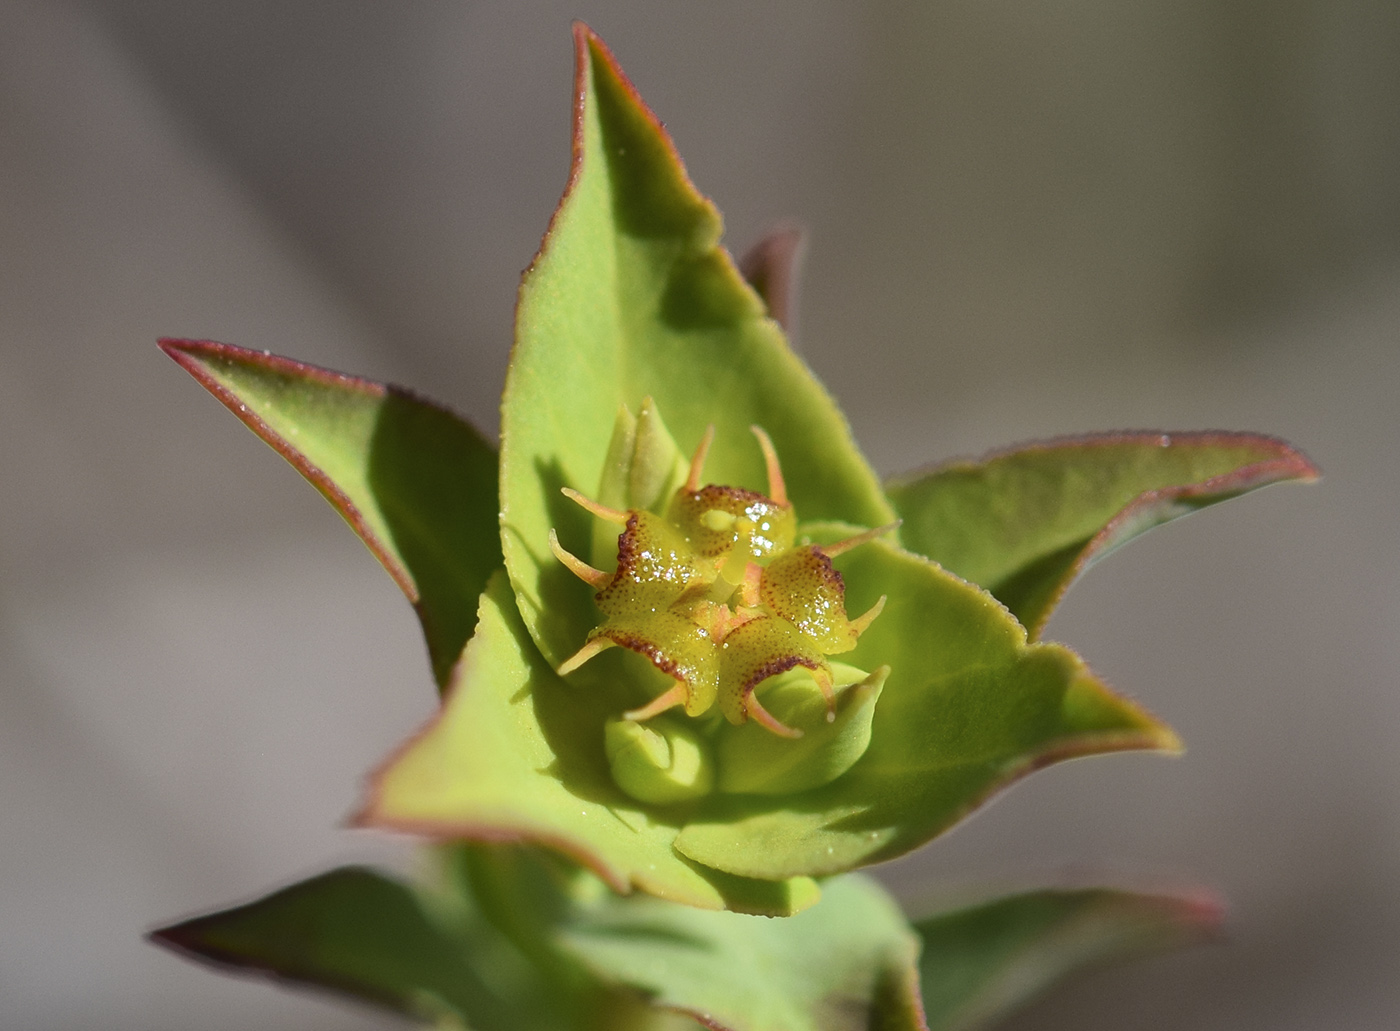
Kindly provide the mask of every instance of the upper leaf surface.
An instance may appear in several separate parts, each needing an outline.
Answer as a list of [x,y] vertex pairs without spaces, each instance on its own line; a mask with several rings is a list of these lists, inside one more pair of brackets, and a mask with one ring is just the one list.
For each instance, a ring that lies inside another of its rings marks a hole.
[[[713,798],[681,832],[676,847],[697,861],[749,877],[828,874],[899,855],[927,841],[979,806],[990,794],[1035,769],[1064,758],[1127,749],[1178,749],[1178,739],[1166,726],[1098,681],[1072,652],[1056,644],[1027,644],[1023,630],[989,594],[946,573],[926,560],[878,540],[838,558],[837,565],[849,586],[852,611],[862,611],[885,591],[889,602],[846,661],[867,670],[887,663],[891,669],[873,719],[869,748],[850,770],[827,786],[785,798],[781,806],[740,796]],[[814,537],[836,539],[847,534],[843,528],[808,526]]]
[[920,476],[897,480],[888,486],[889,497],[904,521],[901,532],[903,543],[953,572],[987,588],[1013,611],[1035,639],[1066,588],[1098,557],[1152,527],[1205,506],[1275,482],[1314,479],[1318,472],[1305,456],[1279,440],[1256,435],[1210,432],[1109,434],[1035,444],[975,462],[955,462]]
[[643,897],[615,900],[574,923],[562,936],[579,960],[607,980],[636,987],[658,1004],[693,1014],[709,1028],[742,1031],[923,1031],[913,973],[918,944],[894,901],[871,879],[851,874],[826,882],[821,902],[803,913],[784,920],[698,910]]
[[719,428],[706,470],[711,483],[762,486],[764,465],[747,427],[759,423],[771,436],[782,458],[791,499],[804,518],[829,518],[876,526],[893,518],[873,474],[855,447],[844,419],[826,392],[787,346],[781,331],[719,244],[720,218],[689,181],[668,137],[601,42],[582,26],[576,29],[577,68],[572,171],[566,192],[519,293],[515,345],[502,406],[502,537],[506,561],[524,621],[552,665],[572,653],[594,620],[585,590],[549,555],[548,531],[556,527],[565,546],[587,554],[588,517],[558,493],[563,485],[591,494],[597,487],[620,405],[636,410],[644,397],[654,397],[683,451],[693,448],[711,422]]
[[497,519],[496,457],[490,444],[471,426],[451,412],[399,389],[259,352],[213,342],[165,340],[160,346],[310,481],[343,516],[414,604],[423,626],[437,682],[443,685],[475,624],[477,601],[489,575],[501,565]]
[[672,847],[684,810],[644,808],[621,792],[610,777],[601,731],[606,696],[565,683],[543,660],[525,632],[504,576],[497,576],[483,596],[477,632],[467,648],[439,716],[375,774],[362,822],[447,838],[533,841],[553,847],[594,871],[620,893],[637,887],[656,895],[695,906],[786,916],[813,903],[819,893],[811,881],[750,880],[707,868],[679,856]]
[[1112,960],[1201,941],[1214,933],[1220,920],[1219,906],[1206,900],[1147,895],[1104,889],[1041,891],[1012,896],[936,916],[915,924],[923,942],[920,969],[925,1009],[930,1031],[970,1031],[1001,1018],[1056,982],[1081,969]]

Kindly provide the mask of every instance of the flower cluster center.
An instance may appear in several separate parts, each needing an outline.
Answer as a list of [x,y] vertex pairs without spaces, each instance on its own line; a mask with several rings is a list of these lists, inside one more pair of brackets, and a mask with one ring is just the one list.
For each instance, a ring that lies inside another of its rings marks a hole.
[[672,497],[664,515],[637,509],[613,509],[565,488],[565,493],[595,516],[621,526],[615,573],[595,569],[563,549],[551,532],[551,549],[570,570],[597,589],[595,598],[603,618],[581,649],[559,667],[559,674],[568,674],[607,648],[620,646],[642,655],[674,682],[648,704],[623,715],[639,722],[676,706],[696,717],[716,706],[735,725],[752,718],[776,734],[792,737],[800,734],[774,718],[760,703],[755,692],[767,679],[798,667],[808,669],[826,701],[830,720],[836,706],[829,656],[849,651],[883,607],[884,598],[857,619],[846,616],[844,583],[831,558],[891,529],[885,526],[827,546],[796,543],[797,517],[789,500],[777,455],[765,431],[753,427],[767,466],[768,494],[718,484],[701,485],[704,464],[714,432],[711,426],[694,454],[686,482]]

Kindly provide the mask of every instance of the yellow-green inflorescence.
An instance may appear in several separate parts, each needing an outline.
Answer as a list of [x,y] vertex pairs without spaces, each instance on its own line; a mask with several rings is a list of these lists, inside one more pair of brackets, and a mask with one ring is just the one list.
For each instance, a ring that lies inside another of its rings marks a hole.
[[[787,496],[778,456],[766,432],[752,426],[767,467],[767,494],[739,487],[701,483],[714,428],[709,428],[686,468],[649,398],[635,420],[624,408],[619,417],[600,493],[622,504],[609,505],[565,488],[566,494],[618,534],[615,571],[598,569],[565,550],[551,532],[550,546],[559,560],[594,589],[603,620],[558,671],[565,676],[604,650],[619,646],[643,656],[672,683],[649,703],[608,722],[605,746],[615,779],[624,792],[658,805],[697,797],[712,791],[786,793],[828,782],[853,765],[868,744],[871,714],[889,669],[882,667],[871,674],[827,659],[849,651],[883,608],[884,598],[854,620],[846,615],[844,583],[831,558],[893,528],[876,528],[829,545],[798,542],[797,517]],[[705,717],[717,708],[729,725],[681,720],[666,711],[680,708],[689,717]],[[594,561],[606,548],[606,531],[595,536]],[[685,480],[668,497],[673,467]]]

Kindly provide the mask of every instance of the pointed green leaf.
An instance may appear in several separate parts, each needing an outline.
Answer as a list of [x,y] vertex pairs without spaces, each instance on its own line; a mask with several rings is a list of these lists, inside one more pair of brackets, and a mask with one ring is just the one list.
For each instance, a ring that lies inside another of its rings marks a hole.
[[[681,832],[676,848],[698,862],[749,877],[819,876],[898,856],[940,834],[998,790],[1031,771],[1064,758],[1127,749],[1179,750],[1179,741],[1169,728],[1098,682],[1074,653],[1059,645],[1026,643],[1024,631],[990,595],[916,556],[877,540],[836,560],[848,586],[851,611],[861,611],[875,602],[876,592],[888,592],[888,603],[847,660],[862,669],[888,665],[891,669],[874,716],[869,748],[849,771],[826,786],[786,798],[780,806],[764,799],[735,796],[711,798]],[[818,540],[845,537],[850,528],[808,526]]]
[[640,989],[657,1004],[692,1014],[708,1028],[740,1031],[923,1031],[913,974],[918,943],[894,901],[871,879],[851,874],[826,882],[821,902],[804,913],[784,920],[692,909],[644,897],[619,899],[579,918],[562,934],[562,943],[601,978]]
[[1052,441],[997,454],[977,462],[957,462],[888,485],[889,496],[904,521],[900,536],[907,547],[931,558],[958,575],[986,587],[1017,615],[1035,639],[1066,588],[1097,559],[1151,527],[1206,506],[1281,480],[1314,480],[1319,473],[1306,457],[1282,441],[1254,434],[1212,433],[1122,433]]
[[189,920],[152,933],[153,941],[214,965],[263,972],[279,980],[324,987],[428,1021],[450,1018],[484,1029],[544,1029],[556,1027],[567,1003],[487,922],[469,913],[437,914],[415,890],[366,868],[342,868],[285,889],[249,904]]
[[575,651],[594,620],[587,591],[549,554],[548,532],[556,528],[565,547],[586,555],[591,534],[588,516],[558,493],[566,485],[590,495],[597,489],[619,406],[636,411],[644,396],[654,397],[682,451],[692,451],[711,422],[719,429],[706,471],[711,482],[763,488],[765,464],[748,430],[751,423],[765,427],[781,455],[792,501],[801,515],[877,526],[893,518],[875,477],[855,447],[844,419],[826,392],[787,346],[781,331],[719,244],[720,218],[691,184],[667,135],[600,41],[581,25],[577,29],[573,164],[567,189],[538,254],[522,281],[517,312],[516,341],[502,405],[502,538],[508,568],[525,624],[553,666]]
[[497,519],[496,458],[491,447],[474,428],[447,410],[406,391],[267,354],[213,342],[164,339],[160,346],[316,487],[349,523],[415,606],[424,630],[437,682],[444,685],[474,625],[477,600],[490,574],[501,565]]
[[[537,877],[488,887],[513,889],[507,897],[493,896],[452,879],[445,884],[411,887],[371,870],[344,867],[293,886],[246,905],[194,919],[152,933],[152,940],[210,965],[267,973],[280,981],[324,988],[450,1028],[472,1027],[480,1031],[678,1031],[695,1025],[644,1004],[633,988],[602,983],[555,943],[561,921],[574,917],[570,903]],[[540,908],[541,894],[547,911],[530,935],[518,933],[519,912]],[[533,874],[537,864],[514,862],[523,874]],[[445,850],[450,874],[457,850]]]
[[545,663],[525,632],[504,576],[496,576],[483,596],[477,632],[467,647],[439,716],[374,775],[361,823],[402,829],[442,839],[519,840],[545,844],[590,868],[619,893],[636,888],[689,905],[788,916],[814,902],[819,890],[806,878],[753,880],[723,873],[686,860],[671,848],[687,809],[644,807],[618,790],[609,773],[602,734],[606,697],[565,682]]
[[1222,912],[1211,900],[1147,895],[1104,889],[1040,891],[1008,897],[936,916],[915,925],[923,941],[920,969],[925,1010],[930,1031],[970,1031],[987,1026],[1070,974],[1105,962],[1197,942],[1214,935]]

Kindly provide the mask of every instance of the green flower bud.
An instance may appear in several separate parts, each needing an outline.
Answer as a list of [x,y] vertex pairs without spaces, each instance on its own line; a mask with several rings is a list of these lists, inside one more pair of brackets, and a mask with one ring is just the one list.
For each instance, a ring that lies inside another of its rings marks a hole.
[[605,725],[605,750],[614,780],[625,793],[640,801],[655,804],[670,804],[703,796],[711,792],[714,781],[714,767],[708,745],[691,727],[681,721],[662,716],[651,719],[645,724],[623,718],[609,720]]
[[718,787],[722,792],[779,795],[799,792],[826,784],[845,773],[864,753],[869,743],[875,706],[890,669],[883,665],[870,674],[850,666],[833,662],[831,669],[838,687],[835,717],[831,720],[827,702],[808,670],[797,668],[770,679],[763,687],[765,708],[786,726],[802,731],[802,736],[794,739],[777,737],[753,721],[738,725],[721,725],[717,739]]
[[[651,397],[642,400],[639,414],[634,417],[624,405],[617,414],[596,498],[600,503],[617,509],[649,511],[663,506],[685,479],[687,464],[666,427]],[[617,528],[599,521],[593,528],[592,561],[598,568],[611,571],[617,550]]]

